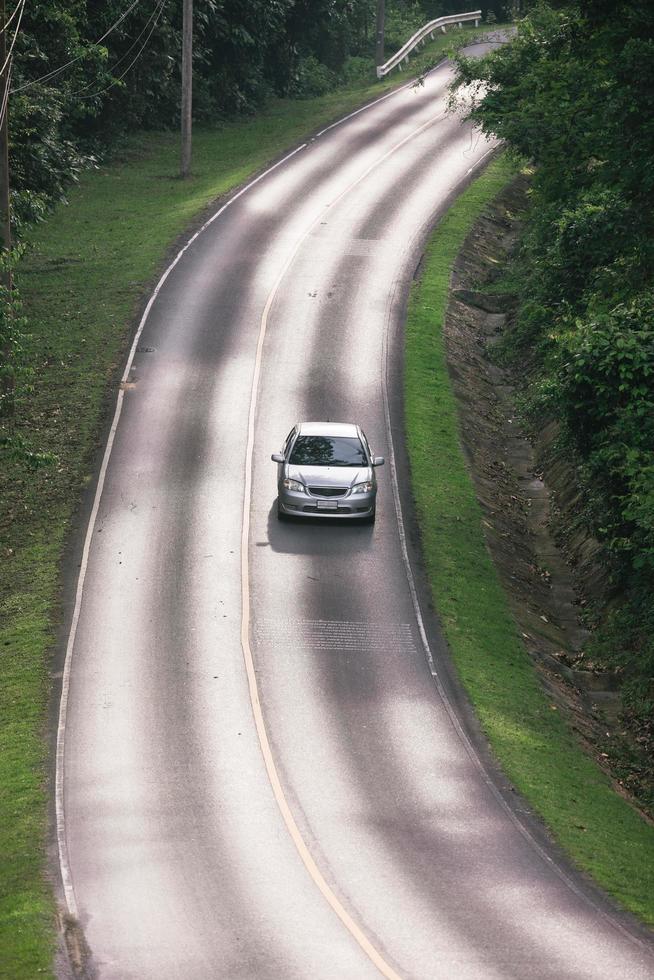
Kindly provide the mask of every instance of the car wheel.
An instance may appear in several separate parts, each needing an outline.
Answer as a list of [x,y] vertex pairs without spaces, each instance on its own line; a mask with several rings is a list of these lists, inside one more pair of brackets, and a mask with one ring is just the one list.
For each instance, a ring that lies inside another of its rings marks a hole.
[[283,512],[278,501],[277,508],[277,517],[280,522],[286,522],[290,519],[287,514]]
[[367,525],[374,525],[376,518],[376,510],[373,510],[372,514],[371,514],[365,518],[363,518],[361,523]]

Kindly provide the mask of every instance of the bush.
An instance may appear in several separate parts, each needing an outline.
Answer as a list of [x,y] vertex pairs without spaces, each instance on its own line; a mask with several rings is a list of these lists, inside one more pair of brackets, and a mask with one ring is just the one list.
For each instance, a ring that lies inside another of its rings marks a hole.
[[319,62],[312,54],[300,59],[288,94],[296,98],[310,98],[323,95],[335,88],[337,84],[337,76],[326,66]]
[[[641,285],[643,270],[650,264],[652,250],[648,228],[644,227],[641,215],[619,190],[595,184],[587,189],[583,189],[553,215],[546,211],[539,223],[538,235],[541,247],[540,266],[541,290],[551,297],[563,296],[568,303],[584,305],[592,294],[601,294],[610,300],[628,295]],[[619,262],[619,275],[610,267]]]
[[614,3],[554,0],[527,5],[527,15],[520,18],[512,43],[499,47],[485,59],[458,58],[457,83],[463,94],[452,99],[487,133],[499,138],[534,167],[531,214],[519,258],[521,307],[511,345],[504,345],[504,356],[512,357],[520,372],[538,376],[527,396],[533,414],[539,411],[562,422],[562,437],[586,487],[577,515],[603,543],[615,590],[611,598],[612,612],[597,610],[600,622],[597,642],[614,662],[624,664],[632,710],[643,717],[654,713],[652,620],[654,575],[654,211],[651,206],[654,175],[654,6],[625,0],[616,19]]
[[416,31],[420,29],[427,20],[424,13],[418,3],[395,4],[387,9],[385,25],[385,47],[388,54],[393,54],[403,46]]
[[364,80],[369,77],[372,82],[376,78],[371,59],[359,56],[351,56],[345,61],[342,71],[342,75],[346,84],[352,84]]
[[602,439],[607,429],[618,430],[623,439],[638,443],[651,435],[649,428],[654,418],[654,292],[639,296],[628,305],[621,304],[609,312],[576,320],[575,327],[564,340],[565,362],[561,371],[560,379],[565,415],[574,426],[580,448],[585,453],[593,448],[597,439]]

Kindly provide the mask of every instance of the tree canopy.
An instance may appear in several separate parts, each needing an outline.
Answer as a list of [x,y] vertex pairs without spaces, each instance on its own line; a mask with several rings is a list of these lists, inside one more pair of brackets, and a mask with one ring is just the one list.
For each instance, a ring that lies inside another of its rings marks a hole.
[[[64,196],[66,184],[85,166],[128,131],[178,126],[179,119],[182,0],[43,0],[37,3],[9,0],[6,16],[23,13],[14,44],[10,106],[10,144],[14,219],[17,232],[25,222],[41,219],[49,203]],[[303,94],[303,83],[312,91],[311,71],[332,82],[350,55],[370,52],[374,41],[374,0],[196,0],[194,12],[194,115],[197,121],[212,121],[256,109],[270,95]],[[7,39],[11,42],[17,17],[9,26]]]
[[571,450],[576,454],[586,489],[585,520],[604,545],[616,589],[626,601],[615,608],[613,633],[605,623],[603,651],[630,674],[645,706],[654,704],[654,660],[652,587],[654,583],[654,206],[654,8],[631,0],[538,3],[518,26],[514,40],[481,62],[458,58],[457,93],[472,119],[535,165],[531,215],[520,263],[522,305],[517,326],[523,350],[536,351],[541,375],[533,396],[534,403],[560,420]]

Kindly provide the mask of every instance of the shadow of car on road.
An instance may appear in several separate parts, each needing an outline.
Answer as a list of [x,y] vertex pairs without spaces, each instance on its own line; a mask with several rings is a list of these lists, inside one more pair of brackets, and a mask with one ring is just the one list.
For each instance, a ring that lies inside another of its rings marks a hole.
[[275,499],[268,513],[268,542],[254,542],[258,546],[270,545],[274,551],[292,554],[322,555],[327,556],[342,554],[345,561],[354,553],[372,549],[374,526],[356,521],[333,518],[293,518],[280,522],[277,516],[277,503]]

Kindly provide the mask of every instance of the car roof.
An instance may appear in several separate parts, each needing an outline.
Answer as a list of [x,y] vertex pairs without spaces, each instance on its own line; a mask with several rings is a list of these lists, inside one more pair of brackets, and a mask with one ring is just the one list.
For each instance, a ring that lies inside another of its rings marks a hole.
[[359,437],[359,426],[353,423],[331,422],[302,422],[298,424],[299,434],[304,435],[330,436]]

